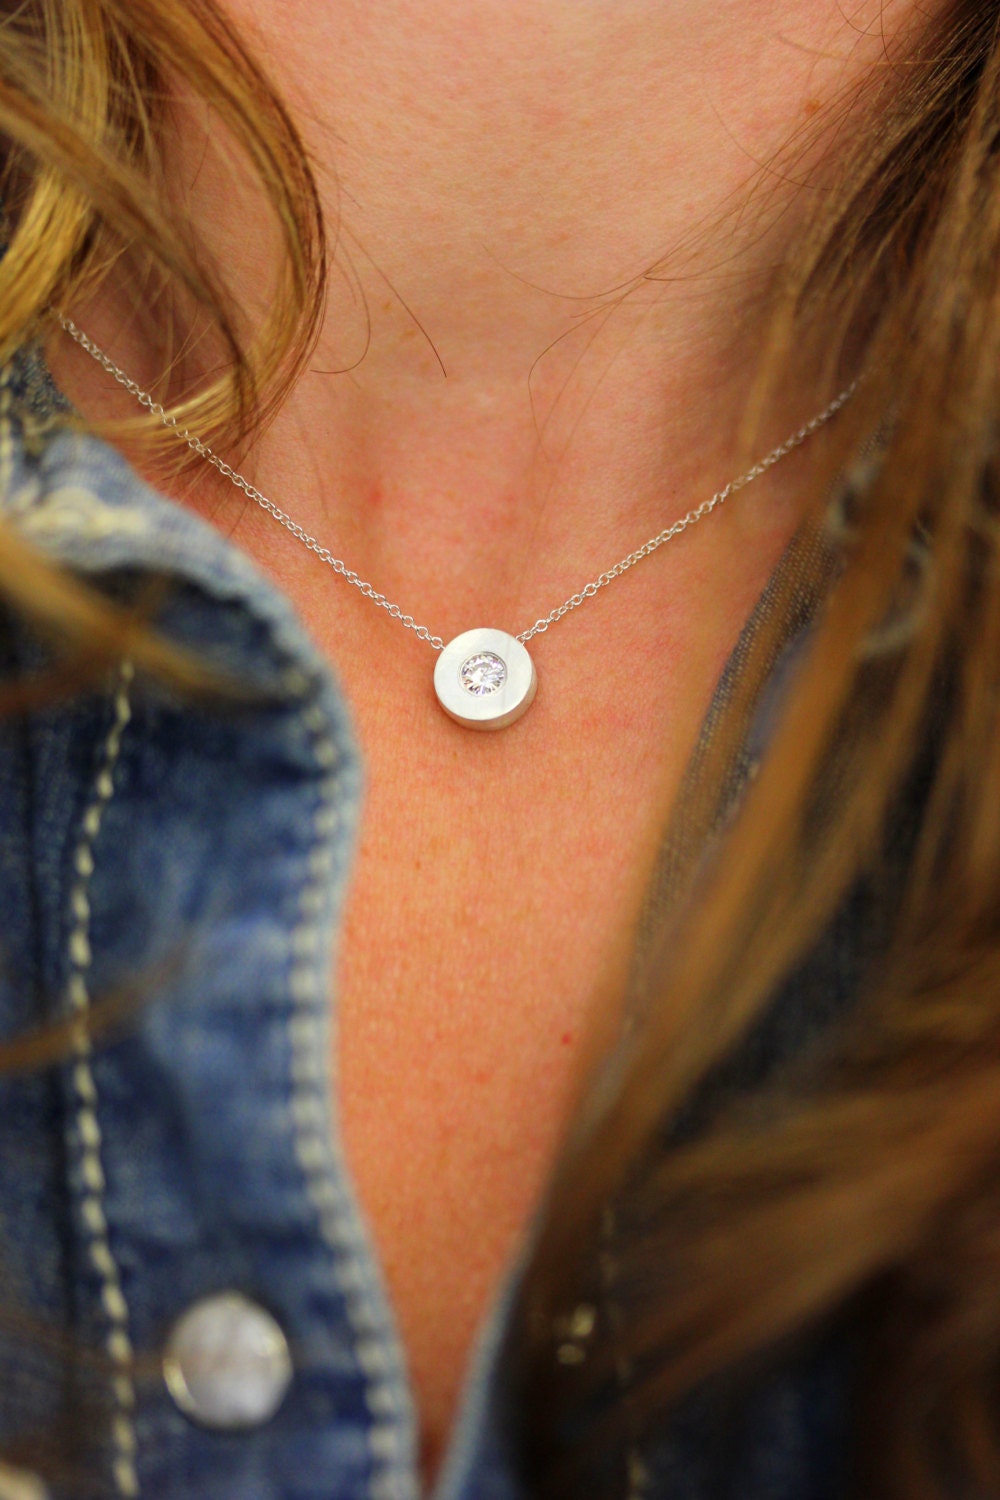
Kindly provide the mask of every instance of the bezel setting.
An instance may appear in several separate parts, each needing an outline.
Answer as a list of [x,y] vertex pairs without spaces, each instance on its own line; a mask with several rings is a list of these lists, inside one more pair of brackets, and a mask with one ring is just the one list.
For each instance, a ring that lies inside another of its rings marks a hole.
[[513,724],[526,712],[535,696],[537,681],[534,665],[524,644],[505,632],[489,628],[477,628],[463,633],[445,645],[438,656],[434,673],[434,687],[440,706],[454,721],[466,727],[481,730],[496,730]]

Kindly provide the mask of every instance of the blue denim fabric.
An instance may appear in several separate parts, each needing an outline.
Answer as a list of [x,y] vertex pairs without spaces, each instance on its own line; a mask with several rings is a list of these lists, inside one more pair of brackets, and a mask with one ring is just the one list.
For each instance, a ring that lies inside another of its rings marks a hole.
[[[158,1500],[406,1500],[417,1495],[413,1406],[387,1296],[341,1158],[326,1069],[332,1050],[328,980],[355,829],[362,777],[342,695],[286,600],[217,532],[148,489],[107,444],[42,422],[54,398],[26,356],[6,373],[0,434],[0,498],[5,516],[33,545],[126,598],[151,572],[172,581],[159,621],[166,634],[261,691],[253,701],[229,708],[182,698],[122,673],[93,691],[0,723],[0,1041],[55,1017],[79,1016],[103,997],[138,987],[146,996],[124,1025],[50,1069],[0,1078],[0,1268],[33,1322],[0,1327],[0,1451],[17,1460],[72,1401],[86,1397],[107,1420],[51,1488],[56,1500],[138,1495]],[[844,1361],[832,1345],[763,1380],[738,1412],[692,1402],[645,1456],[648,1500],[834,1500],[839,1493],[845,1396]],[[175,1406],[162,1380],[158,1355],[172,1322],[201,1295],[237,1288],[274,1313],[292,1347],[295,1377],[277,1416],[250,1432],[215,1433],[195,1425]],[[483,1334],[438,1492],[439,1500],[518,1500],[502,1350],[514,1267]],[[8,622],[4,675],[39,669],[46,652],[24,625]],[[819,964],[798,1000],[824,1014],[847,981]]]

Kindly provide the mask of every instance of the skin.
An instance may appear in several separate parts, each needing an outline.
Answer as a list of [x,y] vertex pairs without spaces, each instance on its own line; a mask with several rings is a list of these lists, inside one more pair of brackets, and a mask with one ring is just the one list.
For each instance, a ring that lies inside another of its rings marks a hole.
[[[232,17],[260,46],[312,149],[329,222],[339,229],[330,301],[313,363],[244,469],[363,576],[446,639],[478,623],[518,631],[737,473],[749,456],[737,439],[761,332],[757,294],[796,228],[801,198],[759,166],[883,56],[910,16],[909,1],[710,0],[226,0]],[[446,721],[430,694],[431,651],[351,590],[207,471],[177,494],[231,533],[293,599],[345,684],[367,765],[367,799],[344,931],[331,981],[339,1004],[338,1085],[347,1153],[396,1311],[418,1406],[425,1478],[439,1468],[476,1329],[541,1192],[570,1109],[587,1036],[614,1027],[633,923],[657,839],[721,667],[800,514],[808,466],[797,456],[532,644],[541,684],[535,706],[515,730],[476,736]],[[186,191],[254,317],[268,296],[268,236],[252,191],[214,152],[194,115],[185,121]],[[800,381],[755,437],[753,454],[765,451],[825,404],[831,392]],[[58,349],[56,369],[85,412],[123,411],[71,348]],[[129,368],[142,371],[145,356],[109,293],[86,322]]]

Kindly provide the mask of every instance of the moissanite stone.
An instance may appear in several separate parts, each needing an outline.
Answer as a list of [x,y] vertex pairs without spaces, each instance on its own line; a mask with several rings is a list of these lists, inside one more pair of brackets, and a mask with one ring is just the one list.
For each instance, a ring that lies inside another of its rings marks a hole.
[[527,710],[534,698],[537,684],[534,666],[526,647],[515,637],[495,629],[480,628],[460,634],[440,650],[434,672],[434,687],[440,705],[451,718],[465,727],[482,730],[496,730],[514,723]]
[[460,671],[460,680],[466,691],[478,697],[490,695],[498,691],[507,679],[507,668],[502,658],[492,652],[480,652],[468,658],[463,664]]

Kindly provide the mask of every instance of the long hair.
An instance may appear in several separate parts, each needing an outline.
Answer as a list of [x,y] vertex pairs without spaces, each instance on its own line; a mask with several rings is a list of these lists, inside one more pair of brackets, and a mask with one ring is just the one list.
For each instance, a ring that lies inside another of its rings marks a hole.
[[[29,4],[0,5],[0,200],[3,255],[0,261],[0,362],[34,339],[43,340],[55,329],[54,310],[77,302],[113,274],[163,372],[155,393],[174,416],[205,436],[224,436],[231,445],[260,427],[294,381],[309,353],[322,310],[326,267],[324,229],[316,187],[301,140],[275,88],[212,0],[29,0]],[[212,111],[213,133],[229,143],[235,164],[252,173],[264,191],[278,250],[265,317],[251,335],[220,266],[208,254],[170,168],[167,129],[181,86]],[[137,661],[192,687],[206,685],[199,668],[137,626],[135,611],[125,614],[66,575],[46,567],[7,528],[0,532],[0,587],[74,654],[78,672],[97,670],[126,643]],[[136,433],[154,455],[178,448],[164,427],[142,418],[117,425],[124,435]],[[182,388],[192,341],[199,345],[199,365],[217,372],[194,389]]]
[[[858,1384],[855,1483],[867,1500],[907,1500],[1000,1491],[997,1391],[1000,1386],[1000,521],[996,473],[1000,368],[1000,5],[957,0],[805,141],[792,145],[809,211],[773,289],[774,315],[757,393],[762,402],[799,358],[860,377],[856,398],[814,458],[815,501],[802,533],[819,544],[831,476],[843,474],[835,564],[814,570],[813,620],[778,708],[761,767],[735,808],[725,801],[756,698],[801,600],[800,579],[779,586],[685,795],[670,900],[653,911],[640,962],[641,1015],[585,1097],[554,1176],[524,1280],[514,1335],[526,1414],[525,1459],[540,1494],[620,1493],[629,1477],[619,1460],[689,1395],[804,1339],[839,1313],[863,1316],[878,1379]],[[0,30],[0,125],[9,143],[4,184],[9,246],[0,267],[0,347],[8,352],[47,329],[50,311],[117,265],[209,322],[230,353],[226,378],[186,400],[185,419],[238,439],[280,399],[309,345],[322,293],[322,232],[307,160],[278,96],[208,0],[27,0]],[[226,283],[201,250],[196,227],[162,210],[161,85],[168,68],[213,107],[265,186],[284,241],[269,339],[248,347]],[[879,935],[857,976],[857,999],[821,1050],[699,1115],[698,1100],[738,1046],[763,1025],[782,986],[856,891],[879,892]],[[114,649],[104,606],[34,558],[47,623],[98,661]],[[0,533],[0,589],[24,609],[24,545]],[[147,665],[162,667],[145,632],[133,630]],[[612,1263],[615,1318],[600,1313]]]
[[[855,103],[843,150],[784,276],[768,358],[781,364],[796,337],[854,357],[862,386],[835,458],[843,473],[833,518],[840,542],[758,772],[736,812],[725,804],[732,767],[752,723],[755,695],[799,601],[797,570],[755,640],[678,818],[681,871],[643,962],[641,1018],[611,1077],[582,1114],[554,1182],[521,1303],[531,1463],[547,1493],[586,1494],[597,1448],[637,1449],[688,1393],[714,1390],[816,1336],[836,1312],[863,1325],[869,1365],[857,1369],[852,1485],[867,1500],[1000,1493],[1000,578],[997,452],[1000,367],[1000,55],[997,6],[958,4]],[[725,1086],[726,1058],[767,1026],[783,984],[850,901],[868,902],[870,933],[856,957],[855,1004],[806,1055],[750,1091]],[[589,1310],[605,1299],[614,1315],[591,1332]],[[580,1308],[593,1349],[571,1342]],[[582,1437],[578,1413],[605,1411]]]

